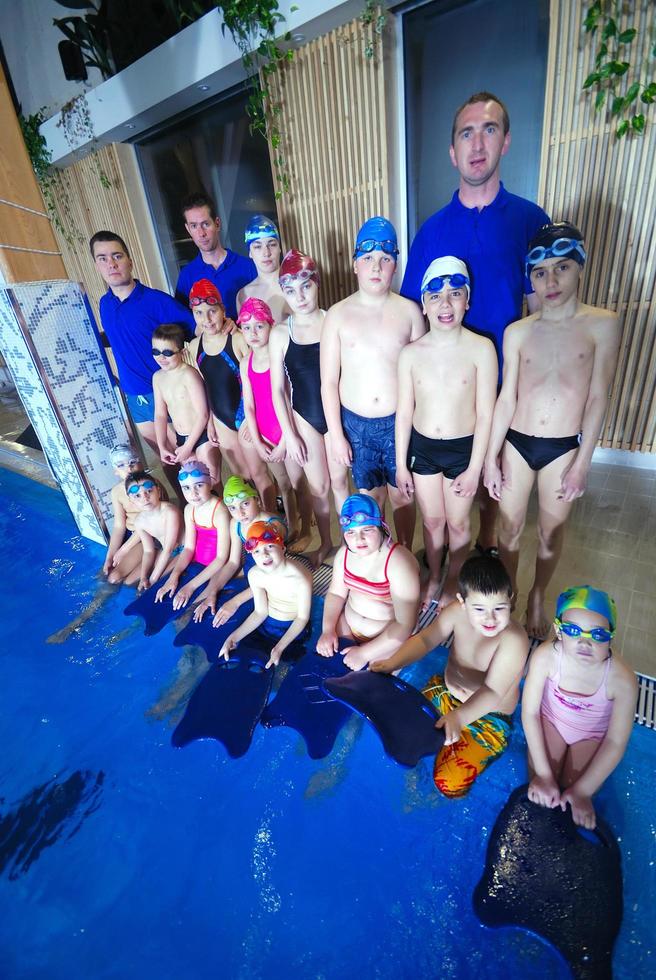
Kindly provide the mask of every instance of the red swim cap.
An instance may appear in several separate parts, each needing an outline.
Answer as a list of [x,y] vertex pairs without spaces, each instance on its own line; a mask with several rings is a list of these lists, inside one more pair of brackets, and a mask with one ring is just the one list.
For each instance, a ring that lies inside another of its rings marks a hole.
[[189,301],[191,306],[192,300],[196,300],[196,305],[209,299],[211,305],[219,305],[224,306],[222,298],[220,293],[216,286],[208,279],[202,279],[195,282],[192,287],[189,294]]
[[236,322],[240,325],[254,318],[257,322],[265,322],[271,325],[275,322],[270,308],[265,302],[257,298],[252,297],[246,300],[242,306]]
[[319,285],[319,273],[316,263],[313,258],[302,253],[295,249],[291,249],[285,255],[280,267],[279,276],[279,280],[282,286],[292,279],[299,278],[303,280],[312,279]]

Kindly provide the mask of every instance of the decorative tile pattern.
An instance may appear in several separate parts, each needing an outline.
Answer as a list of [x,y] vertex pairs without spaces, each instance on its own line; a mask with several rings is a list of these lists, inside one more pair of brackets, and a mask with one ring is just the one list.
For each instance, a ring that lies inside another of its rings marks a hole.
[[111,446],[127,438],[127,429],[116,398],[109,369],[96,327],[79,284],[66,281],[15,284],[0,290],[0,347],[26,411],[41,443],[50,466],[72,511],[81,534],[101,543],[105,542],[105,523],[111,520],[111,489],[116,480],[108,456]]

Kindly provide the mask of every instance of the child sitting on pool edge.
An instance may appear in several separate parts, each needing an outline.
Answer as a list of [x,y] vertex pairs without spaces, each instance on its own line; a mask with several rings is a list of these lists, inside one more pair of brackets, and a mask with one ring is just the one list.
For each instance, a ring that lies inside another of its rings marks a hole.
[[[128,496],[136,502],[139,512],[135,520],[135,532],[139,537],[143,551],[138,587],[138,592],[144,590],[155,584],[169,570],[173,567],[172,560],[182,551],[182,516],[178,507],[166,501],[166,493],[161,483],[150,474],[144,471],[137,471],[130,474],[125,481],[125,489]],[[124,544],[117,554],[116,559],[121,560],[121,552],[126,548]]]
[[637,688],[635,673],[620,659],[613,657],[610,645],[616,626],[616,608],[613,599],[604,592],[588,586],[569,588],[557,598],[555,625],[556,638],[543,642],[532,655],[522,697],[522,720],[527,742],[531,780],[528,791],[529,800],[549,808],[570,806],[574,823],[593,830],[597,821],[591,798],[622,759],[631,733],[635,711]]
[[443,610],[433,623],[406,641],[393,657],[371,665],[371,670],[389,673],[417,661],[453,635],[453,641],[443,676],[432,676],[423,692],[442,714],[435,726],[445,730],[445,742],[435,761],[433,777],[437,788],[447,797],[455,798],[467,795],[475,779],[507,748],[512,728],[512,714],[519,700],[519,685],[528,653],[528,639],[524,629],[511,619],[511,583],[505,568],[498,559],[488,556],[477,556],[468,559],[462,566],[459,577],[457,599]]
[[135,503],[131,501],[125,490],[125,480],[128,475],[141,469],[143,465],[138,452],[131,443],[126,442],[113,447],[110,453],[110,458],[115,474],[120,480],[111,490],[111,498],[113,513],[113,522],[111,535],[102,571],[111,584],[133,584],[138,580],[142,553],[138,535],[134,535],[134,522],[139,510]]

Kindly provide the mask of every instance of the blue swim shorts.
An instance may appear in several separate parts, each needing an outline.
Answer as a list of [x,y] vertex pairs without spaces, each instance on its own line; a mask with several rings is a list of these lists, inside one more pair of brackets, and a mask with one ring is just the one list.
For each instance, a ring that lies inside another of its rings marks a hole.
[[135,424],[150,422],[154,422],[155,407],[153,391],[149,393],[136,395],[125,393],[125,398],[131,418]]
[[395,414],[377,418],[368,418],[360,416],[342,407],[341,416],[344,433],[351,446],[352,452],[352,474],[355,487],[360,490],[369,490],[387,485],[396,486],[395,429]]

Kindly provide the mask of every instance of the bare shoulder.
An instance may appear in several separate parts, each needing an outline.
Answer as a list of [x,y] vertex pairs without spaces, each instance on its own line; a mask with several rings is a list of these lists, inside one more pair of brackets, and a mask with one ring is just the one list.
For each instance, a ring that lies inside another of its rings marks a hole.
[[467,344],[473,356],[478,360],[484,360],[489,359],[493,354],[496,358],[496,352],[493,342],[488,338],[482,336],[467,328],[463,328],[463,334]]
[[512,322],[504,329],[504,340],[516,341],[520,342],[531,333],[536,322],[540,317],[540,310],[527,316]]
[[586,327],[591,330],[600,338],[607,337],[614,337],[619,333],[620,325],[619,318],[615,312],[598,307],[591,306],[586,304],[581,304],[580,313],[584,320]]
[[338,326],[340,321],[349,311],[353,305],[353,295],[350,295],[334,304],[328,310],[324,322],[324,329],[329,328],[334,329]]
[[278,351],[283,347],[289,336],[287,326],[285,323],[277,323],[273,328],[271,334],[270,333],[269,345]]
[[529,640],[526,632],[520,624],[511,619],[509,625],[500,635],[497,653],[501,653],[504,655],[527,657],[529,648]]
[[405,297],[397,293],[390,291],[388,299],[388,303],[394,306],[395,312],[398,311],[398,315],[404,315],[408,317],[414,317],[419,313],[421,316],[421,312],[416,302]]
[[612,667],[609,676],[609,694],[614,698],[618,697],[635,699],[638,688],[638,683],[636,675],[633,669],[620,657],[613,656]]
[[552,673],[555,667],[554,648],[552,639],[543,642],[535,649],[531,655],[529,663],[529,672],[533,675],[538,675],[545,676]]
[[403,545],[398,544],[393,549],[389,557],[388,570],[388,575],[405,574],[403,573],[419,574],[419,566],[417,561],[413,554]]
[[295,579],[305,582],[311,589],[312,585],[312,574],[306,566],[300,562],[290,557],[287,562],[286,568],[287,574],[288,574]]

